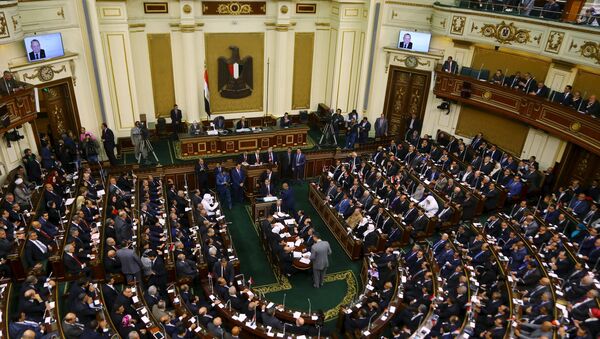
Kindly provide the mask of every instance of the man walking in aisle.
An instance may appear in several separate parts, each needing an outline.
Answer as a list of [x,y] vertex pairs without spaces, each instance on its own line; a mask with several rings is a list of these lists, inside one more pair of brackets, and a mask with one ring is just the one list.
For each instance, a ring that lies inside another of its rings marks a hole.
[[332,252],[330,246],[328,242],[321,239],[320,234],[315,232],[313,235],[314,243],[311,249],[311,259],[313,266],[313,287],[318,288],[322,287],[324,278],[329,264],[328,257]]

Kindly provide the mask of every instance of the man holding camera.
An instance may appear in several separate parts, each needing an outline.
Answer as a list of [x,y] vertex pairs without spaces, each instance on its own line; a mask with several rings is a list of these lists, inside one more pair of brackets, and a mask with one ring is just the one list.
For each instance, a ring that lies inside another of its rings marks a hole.
[[134,126],[131,130],[131,140],[134,147],[134,152],[136,159],[138,162],[142,159],[146,159],[147,155],[147,152],[143,146],[144,140],[142,134],[142,125],[140,121],[136,121]]

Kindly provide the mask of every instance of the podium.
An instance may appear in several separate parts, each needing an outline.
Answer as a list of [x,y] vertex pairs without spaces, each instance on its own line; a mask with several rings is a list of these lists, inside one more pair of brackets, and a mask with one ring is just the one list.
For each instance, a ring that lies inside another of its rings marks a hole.
[[261,198],[257,198],[253,196],[249,199],[251,199],[251,217],[254,222],[265,218],[269,215],[271,207],[276,201],[265,201]]

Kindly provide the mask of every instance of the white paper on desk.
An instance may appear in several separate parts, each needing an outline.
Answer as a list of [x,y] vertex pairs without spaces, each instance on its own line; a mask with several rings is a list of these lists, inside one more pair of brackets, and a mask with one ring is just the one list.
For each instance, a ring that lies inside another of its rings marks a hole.
[[192,210],[190,207],[186,207],[185,210],[185,212],[188,212]]
[[296,319],[300,318],[301,316],[301,312],[294,312],[293,314],[293,318]]
[[276,201],[277,199],[277,197],[273,196],[266,196],[268,197],[264,197],[263,200],[263,201],[267,202]]
[[392,313],[395,313],[396,309],[396,307],[394,306],[390,306],[389,310],[391,314]]
[[310,258],[311,254],[311,252],[306,252],[301,255],[305,258]]
[[300,246],[301,242],[302,244],[302,239],[297,239],[295,243],[295,246]]
[[288,242],[285,244],[289,247],[294,247],[294,242]]
[[66,206],[70,206],[75,200],[75,198],[68,198],[65,203]]
[[149,323],[150,321],[150,320],[147,316],[143,316],[142,318],[141,316],[141,320],[145,323]]
[[288,219],[285,219],[284,222],[286,225],[295,224],[295,220],[292,218]]
[[102,197],[105,193],[105,191],[103,190],[99,190],[98,192],[97,190],[97,195],[98,197]]
[[203,328],[199,326],[197,327],[193,330],[197,333],[201,331],[202,329]]
[[267,306],[267,308],[272,308],[274,305],[273,301],[272,303],[271,301]]
[[254,324],[250,321],[249,321],[245,323],[246,326],[251,328],[254,329],[256,328],[256,324]]
[[285,335],[281,332],[279,332],[275,335],[279,338],[283,338],[284,336]]
[[304,335],[300,335],[295,337],[298,339],[306,339],[306,336]]
[[282,212],[278,212],[276,213],[279,218],[283,218],[288,216],[288,214]]
[[49,303],[49,306],[52,310],[55,306],[55,302],[53,301]]
[[238,318],[240,322],[242,322],[247,318],[246,314],[243,314],[243,313],[239,315]]
[[294,251],[293,254],[293,258],[296,259],[300,258],[302,257],[302,253],[297,251]]
[[302,263],[306,264],[310,264],[311,260],[307,258],[301,258],[299,261]]
[[139,301],[138,297],[137,296],[133,296],[132,299],[133,303],[138,303]]
[[52,323],[52,318],[50,317],[46,317],[44,321],[44,322],[48,324]]

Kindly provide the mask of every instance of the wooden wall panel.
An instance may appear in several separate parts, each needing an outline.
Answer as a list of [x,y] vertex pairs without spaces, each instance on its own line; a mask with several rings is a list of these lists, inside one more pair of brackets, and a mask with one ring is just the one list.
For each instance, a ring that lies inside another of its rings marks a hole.
[[588,71],[579,69],[575,78],[573,85],[573,89],[576,91],[580,91],[582,96],[585,98],[593,94],[600,95],[600,90],[599,92],[598,86],[600,83],[600,74],[593,73]]
[[517,71],[526,72],[530,72],[538,81],[544,81],[550,66],[550,61],[548,60],[532,58],[531,55],[527,56],[519,54],[505,51],[501,48],[500,50],[488,49],[480,47],[475,47],[471,65],[472,69],[479,69],[483,64],[483,69],[486,69],[490,71],[490,77],[494,74],[497,69],[501,69],[504,73],[508,68],[509,75],[513,74]]
[[457,125],[456,134],[470,138],[480,132],[484,134],[485,138],[514,154],[521,154],[528,134],[529,128],[526,124],[472,107],[463,105],[460,114]]
[[294,59],[293,80],[292,101],[292,109],[302,109],[310,107],[311,88],[312,76],[313,53],[314,47],[314,32],[295,32]]
[[150,62],[152,85],[153,92],[154,108],[156,117],[168,117],[173,105],[176,104],[174,86],[174,81],[171,46],[171,42],[170,33],[164,34],[148,34],[148,46]]

